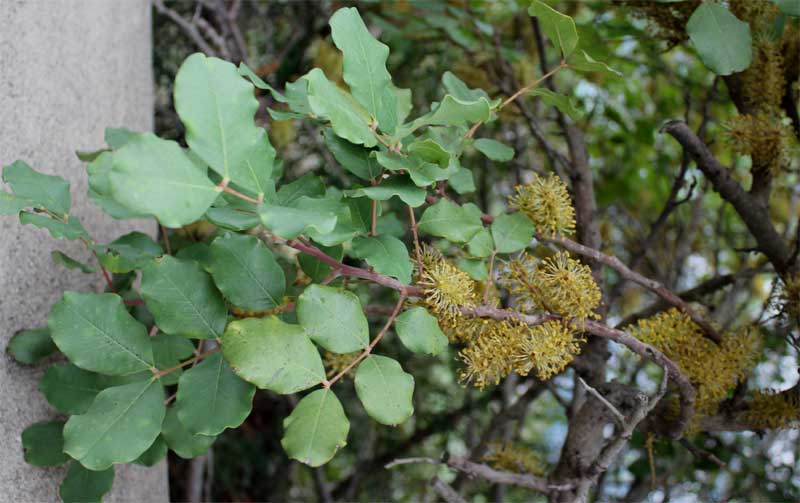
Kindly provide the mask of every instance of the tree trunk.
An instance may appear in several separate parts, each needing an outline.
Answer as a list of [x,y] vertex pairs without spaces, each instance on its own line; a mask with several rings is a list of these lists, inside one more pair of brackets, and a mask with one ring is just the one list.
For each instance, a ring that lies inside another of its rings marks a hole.
[[[139,130],[152,129],[153,97],[150,5],[146,0],[0,0],[0,164],[7,165],[20,157],[37,170],[66,177],[71,183],[74,214],[98,242],[135,229],[153,232],[153,225],[145,222],[117,222],[105,216],[87,199],[85,169],[75,156],[75,150],[94,150],[102,147],[105,126],[123,126]],[[65,290],[100,290],[102,286],[100,275],[85,275],[54,264],[49,255],[55,247],[73,258],[90,261],[91,255],[78,243],[53,240],[45,231],[21,225],[13,218],[1,218],[0,223],[0,343],[4,349],[14,331],[44,325],[47,312]],[[21,367],[4,354],[0,361],[0,501],[57,501],[58,487],[66,470],[37,468],[24,463],[20,435],[25,426],[57,416],[36,389],[43,367]],[[139,466],[118,467],[113,491],[104,501],[166,501],[168,497],[166,467],[164,462],[149,470]]]

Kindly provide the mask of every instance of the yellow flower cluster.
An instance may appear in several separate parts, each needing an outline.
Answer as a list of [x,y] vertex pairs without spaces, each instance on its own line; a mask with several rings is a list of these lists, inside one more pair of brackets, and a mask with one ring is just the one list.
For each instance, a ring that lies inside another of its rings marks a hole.
[[[323,364],[326,369],[326,374],[329,378],[334,376],[341,372],[351,364],[360,354],[360,352],[354,352],[341,354],[325,351],[323,357]],[[353,369],[348,370],[348,372],[344,375],[353,378],[355,366]]]
[[517,194],[509,198],[509,206],[525,214],[535,225],[537,231],[545,235],[554,236],[559,233],[570,234],[575,231],[575,215],[570,196],[566,186],[558,176],[552,174],[546,178],[534,174],[534,179],[531,183],[515,187]]
[[597,317],[594,311],[600,304],[602,297],[600,290],[593,278],[589,267],[570,257],[567,252],[561,252],[542,260],[528,254],[509,262],[509,274],[504,280],[509,292],[516,297],[519,304],[527,311],[538,310],[551,312],[580,323],[587,318]]
[[421,256],[423,270],[419,276],[419,284],[424,290],[426,304],[430,307],[433,312],[443,316],[453,316],[457,314],[459,309],[463,307],[472,307],[476,305],[475,283],[468,275],[446,260],[439,251],[432,247],[425,245]]
[[544,476],[546,472],[546,465],[536,453],[529,449],[522,447],[516,446],[508,442],[503,443],[493,443],[489,445],[489,452],[482,458],[491,465],[495,469],[517,473],[525,473],[537,476]]
[[701,328],[694,324],[688,315],[674,308],[647,319],[641,320],[629,330],[632,335],[642,341],[655,347],[676,363],[696,388],[697,392],[695,407],[697,414],[707,416],[713,414],[729,393],[751,368],[760,349],[761,339],[757,329],[747,327],[734,333],[727,334],[719,345],[706,338]]
[[778,173],[782,166],[787,166],[790,162],[790,156],[793,133],[789,127],[783,124],[776,118],[760,114],[758,115],[739,115],[731,119],[726,125],[726,134],[727,140],[733,150],[741,155],[750,155],[752,159],[752,166],[754,170],[763,169]]
[[468,340],[459,355],[466,367],[461,372],[461,382],[467,382],[480,389],[488,385],[496,385],[513,371],[525,377],[533,370],[539,379],[546,380],[562,372],[580,352],[580,344],[583,340],[576,337],[570,327],[559,321],[550,321],[531,327],[525,324],[502,320],[487,319],[472,324],[472,339]]
[[768,391],[761,391],[755,392],[749,401],[747,410],[741,414],[742,419],[755,428],[764,429],[777,429],[795,427],[800,423],[800,402],[795,388],[779,393]]

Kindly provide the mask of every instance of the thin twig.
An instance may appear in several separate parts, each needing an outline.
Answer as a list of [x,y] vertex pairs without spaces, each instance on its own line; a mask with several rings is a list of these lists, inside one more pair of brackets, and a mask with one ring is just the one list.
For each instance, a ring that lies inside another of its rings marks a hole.
[[418,235],[418,231],[417,224],[413,208],[409,205],[407,205],[410,221],[410,225],[412,233],[415,249],[416,257],[418,268],[418,278],[422,276],[423,268],[421,249]]
[[587,384],[582,377],[578,376],[578,380],[585,390],[586,390],[602,403],[612,414],[615,418],[618,424],[622,427],[624,427],[626,422],[625,417],[615,406],[599,393],[596,389]]

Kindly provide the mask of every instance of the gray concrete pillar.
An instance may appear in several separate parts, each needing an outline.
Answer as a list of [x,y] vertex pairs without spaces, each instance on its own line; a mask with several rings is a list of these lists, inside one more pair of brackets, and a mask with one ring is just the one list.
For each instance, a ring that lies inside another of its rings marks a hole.
[[[93,150],[102,146],[105,126],[124,126],[138,130],[152,129],[153,99],[150,4],[148,0],[0,0],[0,164],[5,165],[20,157],[39,171],[63,176],[71,182],[74,213],[90,233],[101,242],[136,228],[153,232],[152,224],[143,222],[117,222],[105,216],[87,198],[84,166],[75,158],[74,150]],[[51,262],[50,251],[57,248],[73,257],[90,261],[90,256],[80,244],[53,240],[44,230],[20,226],[14,218],[0,218],[0,345],[4,349],[11,335],[19,329],[43,325],[47,311],[65,289],[101,290],[100,278],[68,270]],[[42,369],[19,366],[4,354],[0,358],[0,502],[58,501],[58,489],[64,469],[43,469],[27,465],[23,459],[20,434],[27,425],[56,416],[36,388]],[[168,500],[166,469],[164,462],[150,470],[138,466],[118,467],[113,491],[103,501],[152,502]]]

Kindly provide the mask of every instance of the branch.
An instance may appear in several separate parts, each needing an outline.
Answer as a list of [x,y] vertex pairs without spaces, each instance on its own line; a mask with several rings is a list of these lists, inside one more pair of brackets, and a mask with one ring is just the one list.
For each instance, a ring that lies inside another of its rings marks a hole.
[[435,492],[447,503],[467,503],[451,486],[437,477],[435,477],[431,480],[431,484]]
[[441,461],[432,458],[422,457],[406,458],[397,459],[384,466],[388,469],[404,464],[425,463],[436,465],[444,465],[472,476],[478,477],[494,484],[509,485],[531,489],[547,494],[554,492],[566,491],[572,488],[574,484],[565,484],[557,485],[549,484],[546,479],[528,474],[521,474],[493,469],[488,465],[476,463],[463,458],[452,458]]
[[731,177],[729,170],[719,163],[702,140],[682,121],[671,121],[664,125],[660,130],[669,134],[678,141],[723,198],[733,206],[758,244],[758,249],[767,256],[779,274],[783,277],[791,265],[791,254],[783,240],[772,224],[766,203],[743,189],[741,185]]
[[721,343],[721,337],[708,321],[707,321],[696,312],[682,299],[659,282],[648,278],[630,269],[616,257],[607,255],[595,249],[582,245],[567,238],[560,236],[549,238],[537,234],[537,239],[557,244],[568,250],[603,264],[615,270],[625,279],[636,283],[650,290],[667,302],[688,314],[693,321],[704,330],[706,336],[717,343]]
[[153,5],[158,12],[168,17],[179,26],[195,45],[204,53],[209,56],[216,56],[217,52],[212,48],[198,30],[197,26],[193,23],[188,21],[175,11],[165,6],[162,0],[152,0]]

